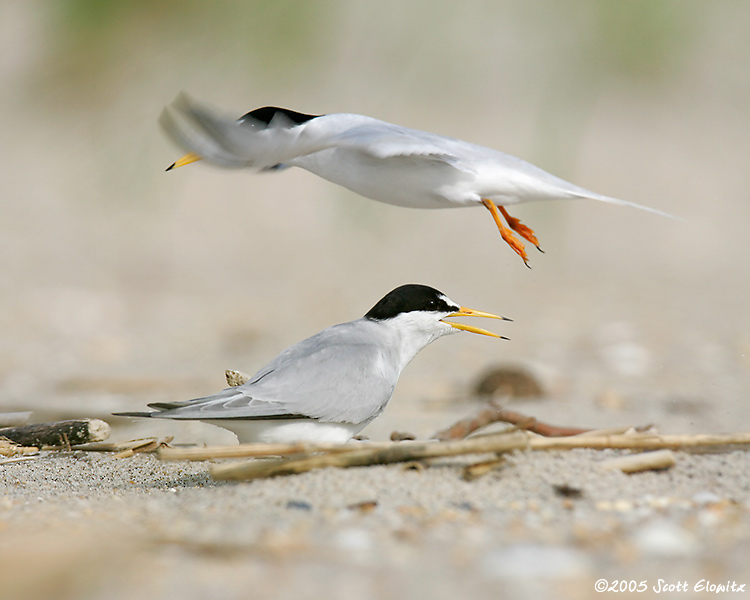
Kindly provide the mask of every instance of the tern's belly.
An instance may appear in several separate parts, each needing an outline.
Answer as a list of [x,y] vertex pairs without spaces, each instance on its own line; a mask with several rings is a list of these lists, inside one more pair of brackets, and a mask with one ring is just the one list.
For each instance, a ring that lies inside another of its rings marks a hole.
[[302,418],[291,419],[208,419],[204,422],[227,429],[236,434],[240,443],[283,443],[306,442],[329,443],[344,443],[350,440],[352,436],[359,432],[369,421],[359,424],[323,422]]
[[459,192],[464,175],[443,161],[411,156],[380,159],[360,152],[332,149],[295,160],[293,164],[368,198],[389,204],[413,208],[448,208],[476,204],[479,200]]

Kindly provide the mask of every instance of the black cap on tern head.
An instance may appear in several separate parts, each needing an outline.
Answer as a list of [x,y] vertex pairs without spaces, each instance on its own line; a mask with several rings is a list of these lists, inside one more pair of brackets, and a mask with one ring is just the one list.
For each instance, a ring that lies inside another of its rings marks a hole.
[[383,297],[364,317],[374,320],[385,320],[395,317],[399,314],[416,311],[423,311],[445,313],[451,313],[456,311],[461,307],[449,301],[443,293],[431,287],[417,284],[409,284],[398,287]]

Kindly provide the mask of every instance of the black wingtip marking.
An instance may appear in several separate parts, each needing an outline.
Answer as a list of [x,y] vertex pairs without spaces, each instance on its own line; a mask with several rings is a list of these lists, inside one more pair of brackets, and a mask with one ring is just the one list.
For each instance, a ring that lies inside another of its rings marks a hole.
[[281,113],[296,125],[304,123],[322,115],[314,115],[302,113],[284,108],[270,106],[266,106],[254,110],[243,115],[239,120],[241,121],[247,118],[269,125],[271,121],[277,113]]
[[153,408],[159,410],[170,410],[176,408],[175,403],[169,402],[157,402],[153,403],[146,404],[149,408]]
[[146,418],[150,417],[156,413],[150,412],[117,412],[112,414],[113,416],[126,417],[146,417]]
[[165,172],[167,172],[175,168],[176,163],[177,162],[173,163],[168,167],[165,170]]

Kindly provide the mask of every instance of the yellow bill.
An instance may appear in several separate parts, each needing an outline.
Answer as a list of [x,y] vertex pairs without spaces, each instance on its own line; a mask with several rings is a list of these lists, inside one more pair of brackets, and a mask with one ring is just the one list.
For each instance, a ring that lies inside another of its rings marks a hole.
[[167,171],[193,163],[202,160],[202,157],[192,152],[185,155],[168,167],[166,170]]
[[[482,317],[502,320],[511,321],[509,318],[471,309],[466,307],[461,307],[458,311],[447,316],[450,317]],[[508,338],[477,327],[443,320],[443,322],[456,329],[502,339],[510,339]]]

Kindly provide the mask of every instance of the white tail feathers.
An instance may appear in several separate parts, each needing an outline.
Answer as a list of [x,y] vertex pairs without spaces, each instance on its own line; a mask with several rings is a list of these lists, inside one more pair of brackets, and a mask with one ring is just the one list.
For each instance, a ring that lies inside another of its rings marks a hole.
[[663,211],[632,202],[612,197],[597,194],[592,192],[586,193],[580,193],[572,192],[570,195],[576,198],[596,200],[616,205],[631,207],[672,219],[678,219],[678,217]]

